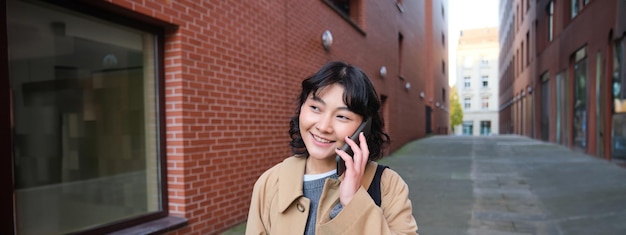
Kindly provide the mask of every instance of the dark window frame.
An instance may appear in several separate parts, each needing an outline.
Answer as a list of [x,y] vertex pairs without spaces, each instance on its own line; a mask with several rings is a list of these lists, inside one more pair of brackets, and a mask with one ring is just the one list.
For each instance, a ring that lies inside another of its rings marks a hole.
[[[117,232],[132,234],[172,230],[187,225],[187,219],[169,216],[167,176],[165,106],[165,79],[164,62],[165,34],[176,29],[176,25],[147,16],[108,2],[102,1],[79,0],[75,1],[69,0],[40,0],[39,3],[48,4],[122,25],[155,34],[155,81],[158,86],[156,90],[159,132],[158,148],[159,174],[162,207],[160,211],[129,219],[120,220],[90,229],[77,232],[77,234],[95,233],[99,234]],[[5,91],[0,93],[0,110],[9,112],[0,112],[0,139],[7,140],[0,143],[1,156],[11,156],[0,159],[1,173],[0,186],[6,189],[0,195],[2,202],[2,208],[14,208],[10,210],[4,210],[0,215],[0,234],[15,234],[16,218],[14,214],[15,206],[14,196],[15,192],[13,178],[14,172],[13,167],[12,102],[11,89],[8,68],[8,41],[6,5],[6,1],[2,3],[3,9],[0,13],[0,23],[4,29],[0,31],[0,51],[2,55],[0,61],[0,70],[6,79],[0,79],[0,91]]]
[[548,41],[551,42],[553,41],[554,33],[554,0],[550,0],[548,4],[547,5],[546,10],[548,17]]
[[338,14],[351,25],[360,33],[364,36],[366,35],[364,28],[365,23],[364,12],[360,12],[364,10],[363,4],[365,4],[363,0],[343,0],[348,2],[350,10],[347,13],[334,3],[335,0],[321,0]]

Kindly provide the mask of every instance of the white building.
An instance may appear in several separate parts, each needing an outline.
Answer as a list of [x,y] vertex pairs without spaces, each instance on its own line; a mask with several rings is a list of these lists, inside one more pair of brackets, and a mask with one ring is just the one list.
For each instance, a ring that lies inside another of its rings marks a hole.
[[459,38],[459,42],[456,53],[457,67],[456,81],[455,85],[459,96],[459,101],[463,110],[463,124],[454,128],[457,135],[487,135],[498,134],[498,58],[499,54],[498,35],[498,28],[482,28],[478,29],[462,30]]

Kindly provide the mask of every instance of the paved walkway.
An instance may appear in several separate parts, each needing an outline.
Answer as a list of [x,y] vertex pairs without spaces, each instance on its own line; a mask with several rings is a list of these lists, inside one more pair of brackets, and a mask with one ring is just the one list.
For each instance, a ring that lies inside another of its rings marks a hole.
[[420,235],[501,235],[544,234],[548,235],[579,234],[626,234],[626,169],[609,162],[570,150],[564,147],[517,136],[472,137],[436,136],[409,143],[380,162],[390,166],[401,174],[409,186]]

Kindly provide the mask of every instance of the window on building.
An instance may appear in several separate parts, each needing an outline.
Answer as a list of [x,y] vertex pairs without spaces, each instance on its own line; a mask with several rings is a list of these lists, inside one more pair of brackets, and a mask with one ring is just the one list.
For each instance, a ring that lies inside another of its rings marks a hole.
[[487,75],[483,75],[481,78],[482,83],[482,87],[486,88],[489,86],[488,82],[489,84],[488,80],[489,82],[489,77]]
[[513,18],[513,21],[511,22],[511,26],[513,29],[513,31],[511,31],[511,35],[513,35],[516,31],[517,33],[517,14],[518,13],[514,14],[512,18]]
[[571,16],[572,19],[577,16],[579,11],[581,10],[579,6],[580,2],[580,0],[571,0],[571,5],[572,9]]
[[471,86],[471,77],[467,76],[465,77],[464,78],[464,88],[470,88]]
[[516,5],[516,13],[515,15],[519,17],[515,18],[516,30],[515,29],[516,33],[518,28],[519,30],[519,26],[521,21],[520,18],[522,18],[518,16],[520,16],[519,7],[519,5]]
[[489,97],[485,96],[483,97],[482,98],[482,103],[481,108],[484,109],[488,109],[489,107]]
[[441,6],[441,13],[442,17],[445,17],[445,9],[442,1]]
[[[626,37],[622,37],[622,39],[615,42],[613,46],[613,71],[612,88],[613,108],[613,112],[618,113],[626,113],[626,51]],[[626,135],[626,131],[624,134]]]
[[471,121],[463,121],[463,125],[462,123],[463,129],[463,135],[473,135],[473,122]]
[[[345,19],[355,24],[359,27],[363,25],[364,21],[364,15],[362,11],[363,7],[362,8],[363,0],[321,0],[323,1],[341,15]],[[402,6],[401,4],[397,6]]]
[[444,88],[442,88],[442,100],[444,104],[446,101],[446,89]]
[[442,33],[441,38],[441,42],[443,47],[445,47],[445,35],[446,34]]
[[480,124],[480,135],[490,135],[491,133],[491,122],[489,121],[481,121]]
[[520,74],[523,70],[524,72],[524,41],[522,41],[522,45],[520,47],[520,56],[521,56],[519,60],[519,65],[520,63],[519,69],[520,67]]
[[470,109],[471,107],[471,98],[464,98],[464,109]]
[[13,119],[14,205],[16,234],[64,234],[100,231],[115,227],[130,226],[167,215],[166,177],[163,138],[160,134],[164,123],[160,117],[163,110],[159,102],[162,60],[156,50],[163,47],[161,32],[128,27],[117,23],[97,19],[93,16],[39,2],[7,0],[6,7],[8,49],[9,79],[13,96],[12,111]]
[[482,58],[480,62],[481,66],[486,66],[490,63],[489,62],[486,58]]
[[572,128],[573,131],[574,145],[584,149],[587,145],[587,123],[588,125],[587,112],[588,88],[587,86],[588,82],[587,71],[587,63],[586,46],[576,51],[572,56],[575,64],[573,65],[574,71],[574,122]]
[[526,65],[528,66],[530,63],[531,54],[530,53],[530,31],[527,31],[526,36],[526,49],[525,47],[526,53]]
[[550,43],[553,39],[554,23],[554,1],[552,0],[548,3],[547,12],[549,17],[548,22],[548,37]]
[[612,62],[613,66],[611,74],[612,74],[612,93],[613,105],[612,109],[614,113],[613,116],[613,120],[619,120],[612,128],[612,134],[614,137],[611,144],[611,148],[613,153],[612,157],[617,158],[625,159],[626,157],[625,147],[626,143],[626,122],[623,121],[624,113],[626,113],[626,37],[621,37],[620,39],[615,41],[613,45]]
[[445,72],[446,68],[446,64],[445,61],[442,61],[442,74],[444,74],[445,76],[446,72],[446,70]]
[[399,79],[404,79],[403,74],[403,37],[402,33],[398,33],[398,62],[399,60],[398,66]]

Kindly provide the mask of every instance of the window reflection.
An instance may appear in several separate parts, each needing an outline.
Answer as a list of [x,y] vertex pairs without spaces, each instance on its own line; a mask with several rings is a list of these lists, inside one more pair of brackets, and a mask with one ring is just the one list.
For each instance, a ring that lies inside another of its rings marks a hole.
[[13,92],[14,128],[14,148],[17,230],[18,234],[65,234],[160,210],[157,151],[157,131],[153,35],[76,14],[54,7],[11,0],[7,2],[7,17],[10,77]]

